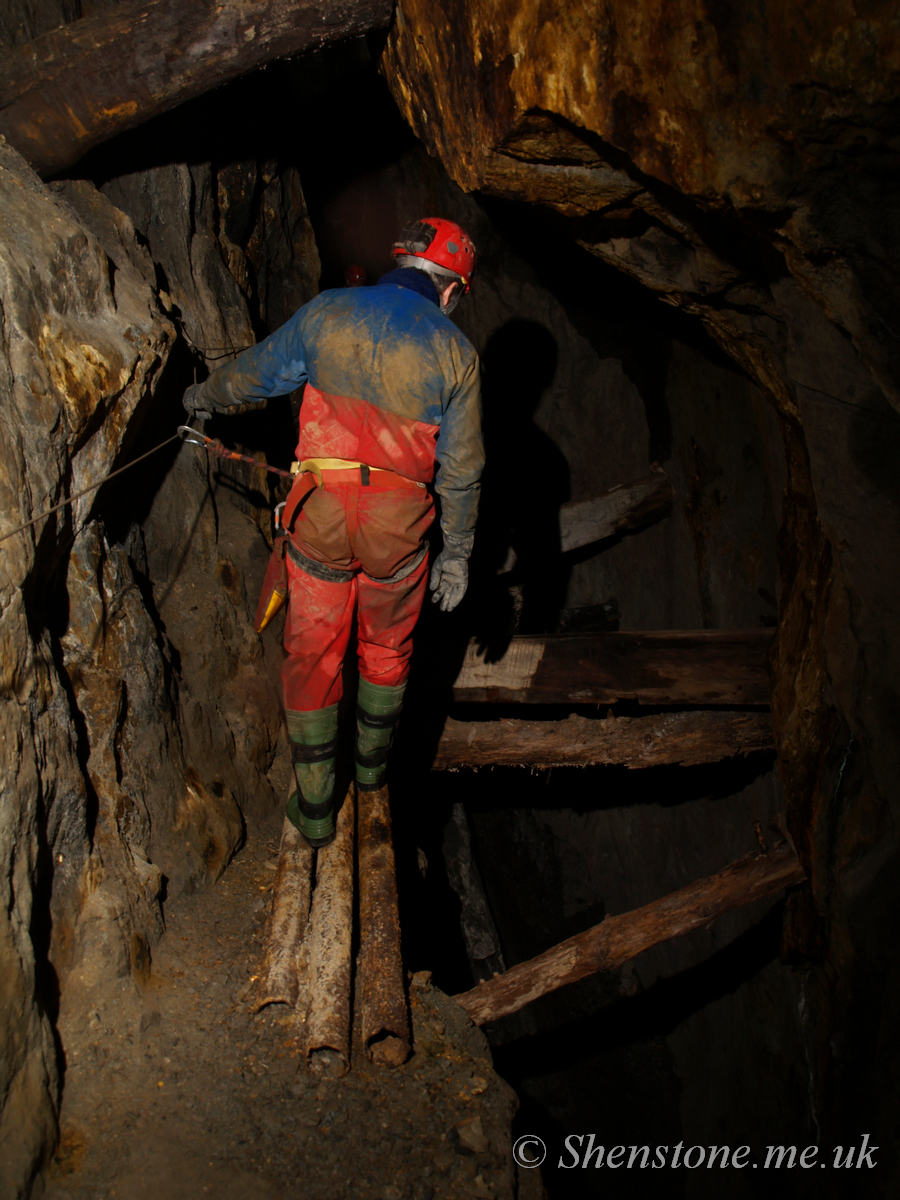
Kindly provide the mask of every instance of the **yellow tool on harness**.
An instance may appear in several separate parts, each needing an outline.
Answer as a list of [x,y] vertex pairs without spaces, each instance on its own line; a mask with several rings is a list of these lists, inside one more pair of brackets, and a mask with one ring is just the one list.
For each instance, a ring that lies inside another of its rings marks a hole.
[[[360,470],[367,484],[370,471],[398,480],[397,474],[387,469],[370,467],[362,462],[333,458],[311,458],[292,463],[290,470],[295,479],[286,501],[278,505],[275,511],[275,542],[266,573],[254,623],[257,634],[264,630],[287,600],[288,592],[287,568],[285,558],[288,536],[292,530],[298,513],[309,495],[317,488],[324,488],[323,472],[335,471]],[[425,486],[412,481],[402,481],[405,486],[416,487]],[[314,483],[309,479],[303,479],[304,475],[311,476]]]

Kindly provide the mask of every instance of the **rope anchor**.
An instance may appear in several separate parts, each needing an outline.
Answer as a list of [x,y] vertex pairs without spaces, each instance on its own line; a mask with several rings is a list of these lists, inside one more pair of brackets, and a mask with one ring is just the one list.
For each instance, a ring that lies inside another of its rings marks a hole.
[[194,445],[206,450],[210,456],[229,460],[242,462],[286,478],[293,478],[292,472],[271,466],[252,457],[228,450],[219,439],[210,438],[187,425],[178,426],[178,433],[182,435],[183,441],[187,444]]
[[109,473],[97,482],[54,505],[37,516],[0,535],[0,543],[31,527],[77,500],[100,488],[103,484],[128,470],[180,437],[185,443],[198,446],[216,457],[244,462],[257,467],[262,466],[265,470],[292,479],[292,473],[261,463],[255,459],[226,449],[218,439],[211,439],[186,424],[178,427],[177,432],[134,460],[122,467]]

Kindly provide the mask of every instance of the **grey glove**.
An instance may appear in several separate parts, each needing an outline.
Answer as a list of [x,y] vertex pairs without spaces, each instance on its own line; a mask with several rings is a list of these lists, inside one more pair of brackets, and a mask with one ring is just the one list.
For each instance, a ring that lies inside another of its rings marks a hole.
[[468,561],[474,541],[474,535],[457,536],[445,533],[443,549],[434,562],[430,577],[430,588],[433,592],[432,603],[439,603],[442,611],[448,612],[453,610],[463,598],[467,589],[468,579]]
[[195,417],[202,423],[209,419],[211,415],[210,409],[206,406],[206,402],[203,394],[204,384],[192,384],[187,388],[182,398],[183,407],[190,417]]

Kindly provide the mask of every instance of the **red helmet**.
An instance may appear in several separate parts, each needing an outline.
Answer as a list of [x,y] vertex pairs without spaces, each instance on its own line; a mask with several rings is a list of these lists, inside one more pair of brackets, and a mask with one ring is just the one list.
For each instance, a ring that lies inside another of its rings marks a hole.
[[459,279],[465,286],[461,294],[468,291],[475,264],[475,247],[466,233],[455,223],[439,218],[426,218],[408,225],[402,230],[399,240],[393,244],[392,253],[395,258],[412,258],[422,260],[439,274]]
[[355,287],[364,286],[367,282],[367,274],[365,268],[359,264],[350,264],[345,271],[345,282],[347,287]]

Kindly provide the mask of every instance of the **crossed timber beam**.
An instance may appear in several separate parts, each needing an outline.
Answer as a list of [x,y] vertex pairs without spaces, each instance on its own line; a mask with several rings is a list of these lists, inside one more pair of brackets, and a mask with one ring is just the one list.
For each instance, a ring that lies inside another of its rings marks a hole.
[[784,844],[765,854],[751,854],[730,864],[717,874],[704,878],[639,909],[612,917],[540,954],[454,997],[477,1026],[517,1011],[540,997],[601,970],[614,970],[653,945],[710,925],[723,913],[773,895],[804,880],[806,875],[791,845]]
[[127,0],[111,9],[107,8],[44,34],[5,55],[0,90],[0,133],[43,176],[53,175],[74,164],[93,146],[271,61],[388,26],[394,0],[217,0],[193,0]]

